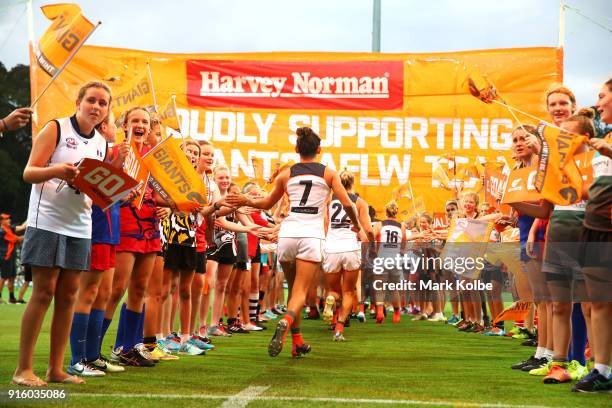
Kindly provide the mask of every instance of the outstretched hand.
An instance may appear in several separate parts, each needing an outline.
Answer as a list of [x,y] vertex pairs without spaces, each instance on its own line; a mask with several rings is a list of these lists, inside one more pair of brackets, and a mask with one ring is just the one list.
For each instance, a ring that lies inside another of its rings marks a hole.
[[226,205],[231,207],[236,208],[244,206],[248,203],[248,199],[245,195],[241,194],[231,193],[225,197],[225,203]]

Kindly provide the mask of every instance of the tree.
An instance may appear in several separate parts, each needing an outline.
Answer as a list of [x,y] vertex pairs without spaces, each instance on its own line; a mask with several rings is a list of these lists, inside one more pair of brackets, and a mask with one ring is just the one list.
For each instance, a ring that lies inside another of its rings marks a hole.
[[[27,162],[31,148],[32,137],[31,123],[25,127],[15,132],[5,132],[5,136],[0,139],[0,211],[12,214],[13,222],[20,222],[26,219],[31,185],[24,182],[22,178],[23,170]],[[30,105],[30,89],[29,66],[20,64],[7,71],[6,67],[0,61],[0,118],[4,117],[16,108]]]

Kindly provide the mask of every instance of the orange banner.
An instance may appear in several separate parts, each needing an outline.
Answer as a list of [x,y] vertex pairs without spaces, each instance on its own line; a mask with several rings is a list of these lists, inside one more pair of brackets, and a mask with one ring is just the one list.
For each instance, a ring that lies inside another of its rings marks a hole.
[[[37,125],[59,116],[72,115],[78,87],[90,79],[105,79],[113,89],[115,109],[124,110],[132,103],[152,104],[149,85],[145,79],[146,63],[150,63],[157,100],[164,101],[176,94],[178,120],[185,137],[209,140],[214,144],[216,162],[227,165],[234,181],[240,184],[256,177],[252,157],[260,158],[264,181],[270,179],[278,163],[296,161],[295,130],[301,126],[311,126],[322,138],[320,161],[339,171],[345,168],[355,174],[355,190],[382,215],[384,206],[392,197],[393,189],[411,182],[415,197],[422,196],[429,212],[443,210],[445,201],[454,197],[455,189],[446,190],[431,178],[438,164],[450,175],[453,165],[448,159],[451,152],[458,167],[475,162],[511,161],[511,131],[517,125],[508,111],[499,105],[483,103],[469,94],[465,85],[468,72],[476,71],[486,74],[507,101],[533,115],[546,117],[543,95],[553,84],[562,82],[562,50],[553,48],[506,49],[424,54],[338,53],[304,53],[171,54],[102,47],[84,46],[68,66],[59,83],[54,83],[37,106]],[[32,97],[36,97],[47,78],[39,69],[32,69]],[[400,204],[400,213],[412,209],[412,203],[404,198]]]
[[138,184],[138,182],[120,170],[107,163],[93,159],[86,158],[79,164],[79,174],[72,184],[80,191],[88,195],[92,200],[94,204],[100,207],[104,211],[116,202],[128,195]]
[[176,140],[170,136],[161,142],[142,157],[142,162],[150,172],[153,179],[151,183],[153,187],[169,204],[172,209],[186,212],[190,212],[196,208],[207,204],[206,188],[201,177],[195,170]]
[[53,76],[69,57],[77,47],[88,35],[94,29],[94,25],[86,17],[82,15],[80,7],[75,4],[54,4],[40,7],[46,17],[53,22],[40,39],[37,46],[35,46],[35,53],[38,64],[47,74]]
[[448,228],[448,220],[445,212],[434,212],[433,214],[432,227],[433,230],[444,230]]

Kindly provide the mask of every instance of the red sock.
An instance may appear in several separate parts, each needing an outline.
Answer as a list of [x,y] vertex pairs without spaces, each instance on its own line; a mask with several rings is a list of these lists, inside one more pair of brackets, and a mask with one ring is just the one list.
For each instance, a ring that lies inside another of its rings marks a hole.
[[362,302],[359,306],[359,311],[363,313],[365,313],[365,307],[363,303]]
[[294,319],[291,315],[287,314],[285,314],[285,315],[282,319],[286,321],[287,321],[287,327],[290,329],[294,321]]
[[292,336],[292,343],[298,346],[302,345],[304,342],[301,333],[292,333],[291,338]]
[[335,332],[339,332],[343,333],[344,327],[344,323],[338,322],[337,322],[335,326]]

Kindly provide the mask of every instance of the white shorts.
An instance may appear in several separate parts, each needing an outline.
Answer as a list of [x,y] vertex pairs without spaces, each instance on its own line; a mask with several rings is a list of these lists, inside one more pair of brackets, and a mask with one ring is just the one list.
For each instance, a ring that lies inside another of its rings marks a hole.
[[277,248],[278,260],[281,262],[286,262],[295,261],[296,259],[313,262],[322,262],[323,258],[323,250],[325,243],[325,239],[313,238],[295,238],[283,237],[279,239]]
[[361,250],[355,251],[337,253],[326,253],[323,263],[323,271],[326,273],[337,273],[342,270],[349,271],[358,270],[361,266]]

